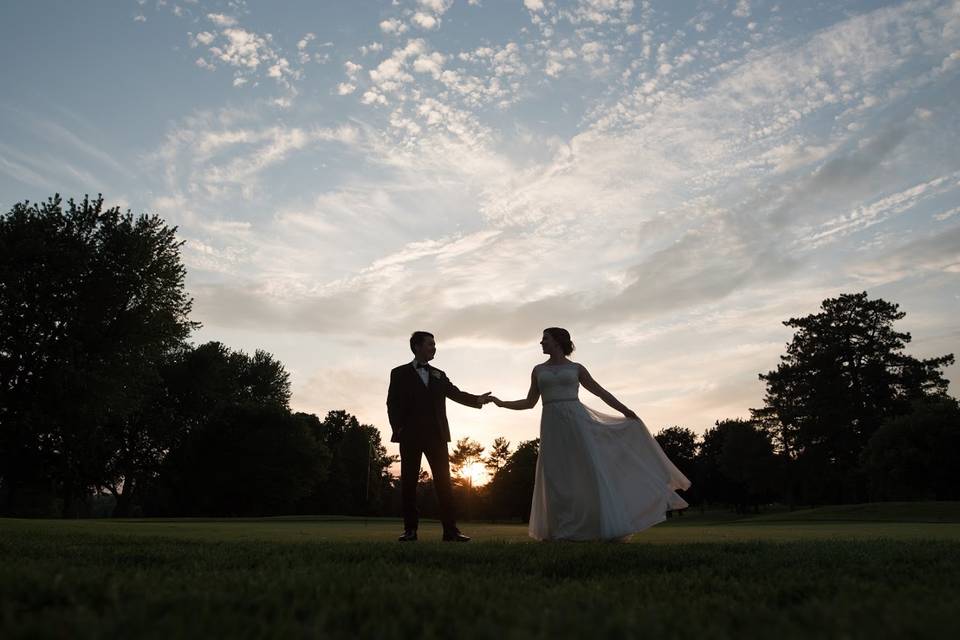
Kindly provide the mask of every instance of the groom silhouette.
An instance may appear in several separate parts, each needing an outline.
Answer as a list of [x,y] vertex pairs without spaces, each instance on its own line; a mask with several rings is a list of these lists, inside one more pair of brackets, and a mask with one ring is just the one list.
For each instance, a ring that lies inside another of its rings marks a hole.
[[401,462],[401,485],[404,532],[398,540],[405,542],[417,540],[418,514],[416,503],[416,492],[422,456],[427,456],[438,501],[440,519],[443,527],[443,541],[465,542],[471,540],[459,531],[455,522],[447,444],[450,440],[449,426],[446,415],[446,398],[479,409],[488,401],[489,392],[479,396],[463,392],[450,382],[444,372],[429,365],[436,352],[435,336],[425,331],[415,331],[409,341],[414,357],[413,361],[394,368],[391,372],[387,401],[388,416],[392,431],[391,442],[399,443]]

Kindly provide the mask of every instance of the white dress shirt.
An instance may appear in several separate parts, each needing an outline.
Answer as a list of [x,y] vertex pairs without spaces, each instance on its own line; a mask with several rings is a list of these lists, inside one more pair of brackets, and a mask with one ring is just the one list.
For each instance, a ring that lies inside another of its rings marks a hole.
[[428,383],[428,377],[429,373],[426,367],[416,368],[417,362],[416,358],[411,363],[417,373],[425,386],[429,386]]

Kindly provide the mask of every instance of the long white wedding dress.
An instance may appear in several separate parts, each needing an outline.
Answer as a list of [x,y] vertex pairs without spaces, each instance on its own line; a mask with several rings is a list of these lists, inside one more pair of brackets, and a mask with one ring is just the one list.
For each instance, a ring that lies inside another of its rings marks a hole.
[[641,420],[607,415],[595,411],[578,401],[579,371],[575,362],[559,365],[540,365],[536,374],[543,403],[540,434],[540,445],[528,535],[539,540],[618,540],[663,521],[667,510],[684,508],[689,505],[674,490],[689,488],[690,482],[668,458]]

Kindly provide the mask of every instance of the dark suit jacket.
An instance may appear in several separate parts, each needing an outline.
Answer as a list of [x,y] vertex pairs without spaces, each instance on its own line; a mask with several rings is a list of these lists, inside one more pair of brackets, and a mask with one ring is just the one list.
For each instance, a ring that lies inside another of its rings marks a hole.
[[424,385],[417,371],[411,363],[395,367],[391,372],[387,403],[389,421],[392,429],[391,442],[411,441],[430,442],[450,442],[450,433],[446,413],[446,397],[469,407],[480,408],[478,396],[461,391],[454,385],[441,370],[428,366],[428,385]]

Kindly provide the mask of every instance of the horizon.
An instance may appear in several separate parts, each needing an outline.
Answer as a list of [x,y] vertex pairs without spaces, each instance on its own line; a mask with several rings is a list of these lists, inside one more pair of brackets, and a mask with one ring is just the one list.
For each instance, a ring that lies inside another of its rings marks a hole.
[[[781,322],[817,312],[823,299],[861,290],[899,305],[906,315],[895,327],[914,336],[905,352],[920,358],[958,352],[960,304],[960,108],[960,1],[792,3],[717,0],[685,4],[616,0],[550,1],[415,0],[354,3],[171,0],[84,4],[65,1],[9,4],[0,9],[0,41],[7,92],[0,102],[0,205],[103,192],[107,204],[158,215],[179,229],[198,343],[216,339],[233,349],[273,353],[292,376],[291,410],[318,414],[342,409],[379,428],[392,455],[385,404],[389,370],[413,359],[406,341],[413,330],[431,330],[439,343],[435,363],[464,391],[515,399],[525,396],[543,327],[566,326],[578,347],[572,357],[656,431],[676,424],[701,433],[719,419],[744,418],[764,401],[759,375],[775,368],[793,332]],[[537,437],[540,412],[466,408],[449,403],[452,444],[465,435],[488,447],[497,435],[516,443]],[[597,397],[581,393],[588,405],[611,413]],[[956,396],[957,364],[944,371]]]

